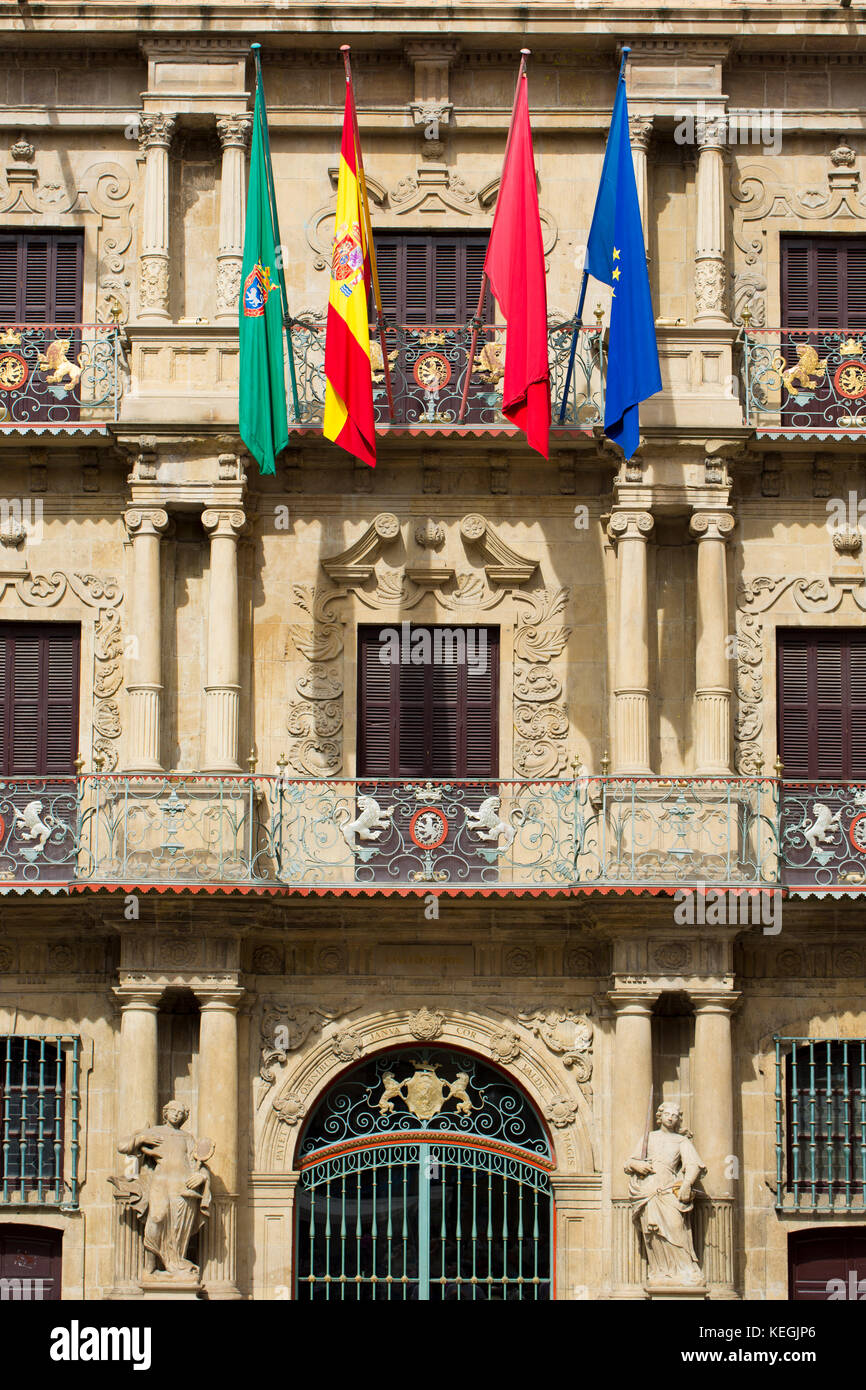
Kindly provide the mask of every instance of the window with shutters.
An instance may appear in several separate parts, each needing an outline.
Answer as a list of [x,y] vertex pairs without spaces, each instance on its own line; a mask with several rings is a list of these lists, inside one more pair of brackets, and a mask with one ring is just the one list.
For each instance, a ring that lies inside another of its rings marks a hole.
[[[0,232],[0,327],[6,336],[0,366],[0,422],[25,424],[49,421],[65,424],[78,420],[80,372],[75,375],[82,346],[81,324],[82,310],[83,234],[77,232]],[[72,366],[65,372],[63,358]]]
[[866,331],[866,237],[808,237],[790,236],[781,238],[782,353],[788,373],[800,367],[804,349],[813,348],[809,372],[788,376],[783,393],[783,423],[796,427],[844,428],[853,414],[857,414],[866,383],[866,364],[860,340]]
[[[386,322],[397,327],[388,334],[392,383],[399,423],[453,424],[457,420],[469,358],[470,322],[477,310],[489,234],[382,234],[375,235],[379,281]],[[488,288],[480,312],[483,326],[479,334],[476,360],[467,401],[466,424],[494,423],[501,399],[496,390],[502,375],[500,335],[493,328],[496,316],[496,303]],[[381,402],[386,397],[382,372],[374,375],[374,391]]]
[[866,779],[866,630],[805,630],[799,629],[778,632],[778,692],[779,748],[786,779],[851,781]]
[[402,626],[398,629],[362,628],[359,635],[358,804],[362,812],[372,796],[382,817],[373,859],[363,850],[364,866],[358,877],[367,881],[496,881],[496,851],[487,847],[487,854],[470,830],[472,813],[498,794],[498,730],[499,642],[497,629]]

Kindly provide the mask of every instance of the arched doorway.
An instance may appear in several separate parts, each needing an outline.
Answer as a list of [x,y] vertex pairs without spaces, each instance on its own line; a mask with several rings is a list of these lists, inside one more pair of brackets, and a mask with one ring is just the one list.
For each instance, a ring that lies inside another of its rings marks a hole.
[[446,1049],[406,1050],[377,1055],[349,1071],[325,1094],[312,1113],[299,1144],[300,1181],[296,1201],[296,1298],[317,1301],[372,1301],[547,1300],[551,1298],[552,1155],[544,1126],[523,1092],[503,1074],[473,1056]]

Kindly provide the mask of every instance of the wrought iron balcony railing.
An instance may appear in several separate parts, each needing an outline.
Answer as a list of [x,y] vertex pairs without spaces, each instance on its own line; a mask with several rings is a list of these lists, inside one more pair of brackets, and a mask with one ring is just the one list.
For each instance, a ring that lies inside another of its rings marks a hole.
[[0,326],[0,426],[18,428],[31,426],[80,428],[117,419],[122,391],[121,330],[114,324],[20,324]]
[[802,783],[771,778],[597,777],[541,781],[426,779],[303,781],[274,776],[126,775],[0,779],[0,890],[56,891],[66,886],[159,885],[311,891],[415,890],[540,891],[698,887],[785,888],[793,892],[866,893],[866,783]]
[[761,433],[796,437],[859,436],[866,428],[866,330],[808,329],[802,328],[750,329],[745,330],[743,360],[745,396],[745,422]]
[[[422,429],[448,429],[456,426],[469,363],[471,325],[396,326],[387,327],[388,358],[396,415],[392,420],[387,399],[381,347],[377,336],[371,338],[375,421],[378,425]],[[502,385],[506,345],[506,328],[486,325],[480,330],[463,423],[468,427],[513,428],[502,414]],[[580,330],[564,428],[590,429],[604,419],[603,335],[599,331]],[[322,423],[325,393],[324,357],[325,324],[296,319],[291,331],[303,425],[316,427]],[[573,325],[569,322],[551,326],[547,332],[555,424],[566,377]]]
[[790,888],[830,889],[866,892],[866,783],[834,781],[814,782],[784,781],[780,791],[780,845],[784,863],[784,882]]

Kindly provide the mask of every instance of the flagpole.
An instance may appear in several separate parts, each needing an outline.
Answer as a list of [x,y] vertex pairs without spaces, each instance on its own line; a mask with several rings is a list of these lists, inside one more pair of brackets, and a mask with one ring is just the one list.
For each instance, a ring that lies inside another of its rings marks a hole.
[[[579,331],[581,326],[582,316],[588,281],[588,271],[584,268],[570,349],[569,359],[565,383],[558,416],[558,424],[563,423],[573,372]],[[630,46],[623,46],[622,50],[621,65],[617,82],[617,88],[624,75],[627,61],[630,50]]]
[[[261,44],[254,43],[250,46],[254,57],[256,73],[256,87],[261,96],[261,122],[268,194],[272,226],[272,233],[278,257],[282,256],[282,244],[279,231],[278,217],[270,149],[261,63]],[[293,350],[291,340],[291,323],[283,268],[281,264],[276,266],[281,292],[283,320],[288,356],[294,415],[296,423],[301,423],[301,418]]]
[[[476,353],[484,299],[487,288],[487,274],[483,271],[477,308],[472,320],[473,328],[468,362],[460,408],[458,413],[457,422],[462,423],[465,414],[471,377]],[[514,121],[521,81],[526,76],[526,60],[532,51],[521,48],[521,58],[503,164],[503,174],[506,167],[513,134]]]
[[343,56],[347,84],[350,90],[358,179],[364,216],[366,240],[370,255],[371,276],[377,315],[377,325],[381,348],[387,398],[392,422],[397,422],[387,352],[386,332],[381,298],[364,169],[350,60],[350,45],[344,44],[339,48]]

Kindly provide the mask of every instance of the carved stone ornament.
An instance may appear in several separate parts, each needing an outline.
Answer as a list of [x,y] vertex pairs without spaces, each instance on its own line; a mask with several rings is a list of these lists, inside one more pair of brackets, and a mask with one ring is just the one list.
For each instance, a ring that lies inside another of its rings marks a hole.
[[346,1011],[345,1007],[338,1006],[327,1009],[281,1003],[277,1000],[265,1000],[261,1026],[261,1047],[260,1076],[267,1085],[273,1085],[276,1079],[275,1065],[285,1065],[289,1054],[302,1046],[314,1031],[318,1031],[327,1022]]
[[505,543],[486,519],[479,514],[469,514],[460,522],[460,530],[464,540],[478,544],[485,557],[485,571],[491,583],[513,586],[525,584],[531,579],[538,567],[538,562],[523,556]]
[[591,1081],[592,1072],[593,1026],[584,1015],[575,1013],[572,1009],[561,1007],[518,1014],[519,1020],[530,1028],[554,1054],[560,1057],[564,1066],[573,1069],[579,1082],[584,1083]]
[[512,1062],[519,1056],[521,1049],[521,1041],[514,1029],[507,1025],[503,1026],[492,1032],[488,1040],[488,1045],[493,1056],[501,1064],[507,1064]]
[[430,517],[424,522],[420,523],[416,526],[414,534],[416,543],[423,549],[440,550],[445,542],[445,531],[442,525],[434,522]]
[[862,546],[862,536],[859,529],[845,528],[834,530],[832,534],[832,542],[835,550],[841,554],[855,556],[860,553]]
[[302,1118],[305,1112],[303,1104],[294,1096],[284,1096],[273,1099],[272,1107],[281,1123],[291,1126],[296,1125]]
[[15,143],[11,146],[10,151],[12,158],[17,162],[22,162],[29,163],[34,159],[35,151],[33,144],[22,134]]
[[627,1161],[624,1171],[630,1176],[629,1189],[633,1218],[641,1233],[648,1266],[647,1283],[651,1286],[693,1287],[704,1285],[704,1276],[695,1254],[691,1229],[694,1186],[707,1170],[689,1136],[682,1132],[682,1111],[678,1105],[664,1102],[656,1112],[657,1128],[645,1136],[644,1145],[634,1145],[641,1152]]
[[357,1034],[347,1027],[337,1031],[332,1035],[331,1044],[334,1052],[338,1059],[344,1062],[350,1062],[355,1060],[360,1056],[363,1049],[362,1043]]
[[722,262],[714,259],[708,259],[697,263],[693,277],[695,309],[698,314],[713,312],[723,313],[724,309],[725,291],[725,269]]
[[197,1138],[181,1128],[189,1116],[186,1106],[173,1099],[163,1109],[163,1124],[148,1126],[118,1144],[118,1151],[131,1157],[138,1168],[135,1174],[109,1179],[126,1205],[144,1224],[144,1281],[187,1285],[198,1283],[199,1269],[185,1256],[190,1239],[208,1215],[211,1203],[211,1176],[207,1164],[214,1154],[214,1144],[210,1139]]
[[562,1129],[567,1127],[573,1123],[578,1109],[577,1101],[558,1094],[544,1106],[544,1116],[555,1128]]
[[410,1017],[408,1027],[413,1036],[419,1040],[427,1042],[432,1041],[440,1036],[444,1025],[444,1015],[438,1010],[432,1011],[425,1006]]

